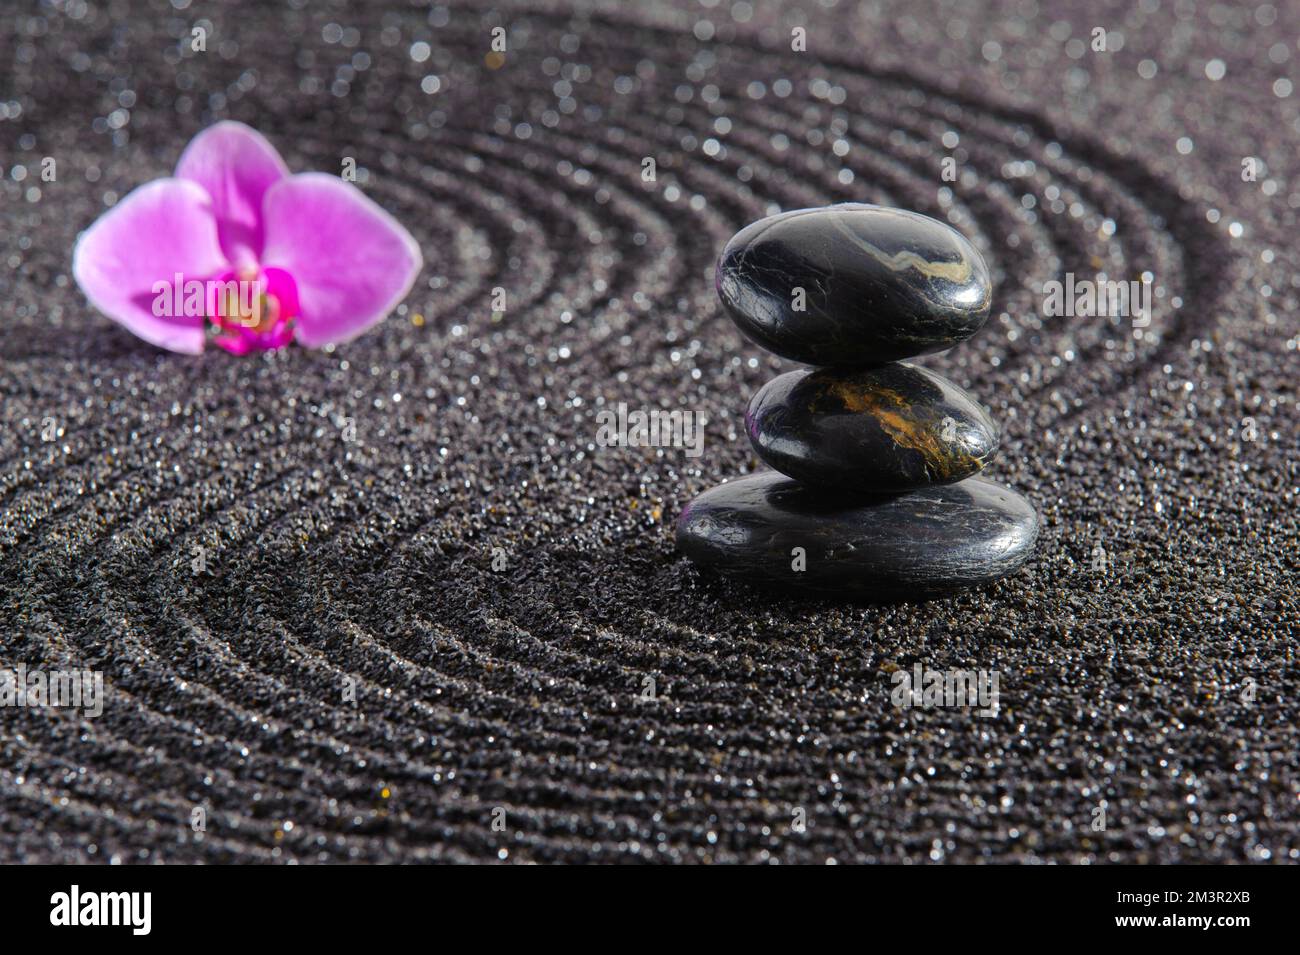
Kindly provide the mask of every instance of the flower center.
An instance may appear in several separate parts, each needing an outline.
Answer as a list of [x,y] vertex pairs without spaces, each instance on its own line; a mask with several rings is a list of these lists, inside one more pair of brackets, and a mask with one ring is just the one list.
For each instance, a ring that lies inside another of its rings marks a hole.
[[290,274],[278,268],[257,269],[251,268],[225,272],[214,281],[210,301],[208,318],[212,341],[233,354],[245,354],[253,350],[271,350],[283,347],[293,340],[294,321],[300,312],[296,284]]

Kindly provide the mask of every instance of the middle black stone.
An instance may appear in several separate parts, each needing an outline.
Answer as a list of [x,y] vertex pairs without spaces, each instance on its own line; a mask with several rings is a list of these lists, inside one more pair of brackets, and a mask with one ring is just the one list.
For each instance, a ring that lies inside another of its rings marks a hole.
[[980,471],[994,456],[998,446],[998,429],[969,394],[944,377],[914,365],[896,363],[851,372],[829,369],[792,371],[769,382],[753,396],[746,413],[746,429],[756,452],[769,466],[802,483],[871,492],[900,491],[959,481]]

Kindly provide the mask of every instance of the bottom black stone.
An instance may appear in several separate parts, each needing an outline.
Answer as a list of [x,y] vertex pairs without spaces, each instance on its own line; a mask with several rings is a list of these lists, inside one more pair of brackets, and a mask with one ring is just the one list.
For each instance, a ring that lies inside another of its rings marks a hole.
[[980,478],[893,495],[869,496],[838,493],[803,485],[776,472],[762,472],[712,488],[691,502],[678,520],[677,547],[694,562],[754,584],[782,586],[827,595],[842,594],[884,600],[925,598],[991,582],[1018,570],[1031,554],[1037,537],[1038,515],[1020,494]]

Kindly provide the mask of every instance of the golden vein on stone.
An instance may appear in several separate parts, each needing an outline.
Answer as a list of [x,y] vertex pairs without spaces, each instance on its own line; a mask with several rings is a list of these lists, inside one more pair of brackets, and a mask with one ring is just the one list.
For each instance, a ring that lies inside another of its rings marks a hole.
[[833,381],[829,387],[849,411],[871,415],[894,442],[901,447],[913,450],[921,454],[928,471],[935,476],[945,479],[958,472],[962,466],[978,471],[982,465],[974,456],[942,444],[931,425],[908,414],[909,401],[897,390],[881,387],[856,387],[851,381]]
[[972,275],[972,264],[969,258],[962,254],[958,262],[931,262],[911,250],[903,250],[891,255],[859,236],[845,223],[837,218],[837,225],[855,244],[892,271],[904,271],[912,267],[929,278],[939,278],[956,283],[968,282]]

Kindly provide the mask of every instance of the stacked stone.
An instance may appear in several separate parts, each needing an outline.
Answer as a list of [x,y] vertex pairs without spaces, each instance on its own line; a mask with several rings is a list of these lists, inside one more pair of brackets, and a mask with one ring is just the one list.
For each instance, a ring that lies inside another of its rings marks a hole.
[[948,225],[913,212],[859,204],[847,204],[770,216],[743,229],[727,244],[717,268],[717,288],[724,307],[747,337],[778,356],[815,367],[785,373],[757,391],[746,412],[746,428],[756,453],[773,469],[712,488],[690,503],[678,521],[677,546],[695,562],[758,584],[883,599],[929,597],[993,581],[1018,569],[1030,557],[1037,535],[1037,514],[1023,496],[975,476],[998,449],[998,429],[969,394],[945,377],[900,360],[946,349],[974,336],[989,315],[992,283],[978,250]]

